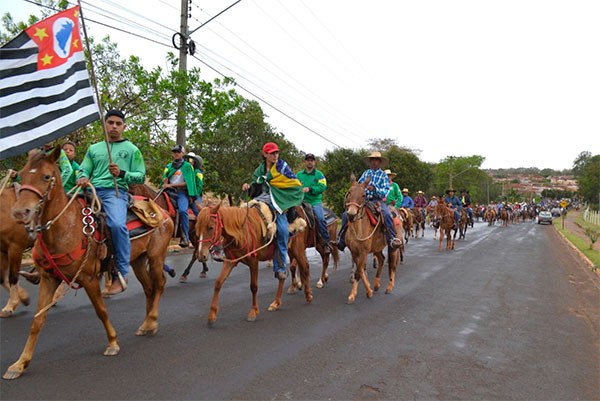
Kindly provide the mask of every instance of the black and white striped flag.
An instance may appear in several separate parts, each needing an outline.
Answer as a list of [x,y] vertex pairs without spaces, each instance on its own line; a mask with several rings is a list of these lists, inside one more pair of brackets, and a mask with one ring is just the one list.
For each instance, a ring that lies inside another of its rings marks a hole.
[[0,159],[12,157],[66,135],[100,118],[98,107],[91,87],[79,31],[78,17],[80,8],[76,6],[43,20],[28,28],[0,49]]

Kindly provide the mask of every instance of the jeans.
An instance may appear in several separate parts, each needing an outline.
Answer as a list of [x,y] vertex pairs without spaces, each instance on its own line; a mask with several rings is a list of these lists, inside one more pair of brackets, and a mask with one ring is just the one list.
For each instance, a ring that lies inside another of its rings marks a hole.
[[458,227],[459,217],[460,213],[459,213],[458,209],[454,209],[456,224],[457,228]]
[[[384,223],[389,231],[385,230],[384,231],[388,245],[391,246],[391,242],[396,236],[393,220],[389,211],[389,210],[383,201],[379,199],[375,200],[372,201],[379,203],[382,212]],[[345,210],[342,216],[342,227],[340,231],[340,237],[338,241],[338,249],[343,250],[345,247],[345,229],[347,222],[347,214]]]
[[201,204],[202,201],[201,196],[192,196],[192,203],[190,204],[190,208],[193,212],[195,216],[198,216],[199,212],[199,210],[197,206],[196,205],[196,201]]
[[128,230],[126,226],[127,211],[129,204],[129,197],[127,192],[123,189],[119,189],[119,198],[116,197],[116,193],[114,188],[96,188],[97,195],[102,200],[104,210],[107,216],[106,223],[110,231],[114,250],[116,265],[122,276],[126,277],[129,271],[130,265],[131,244]]
[[188,210],[189,204],[188,195],[187,191],[183,192],[177,192],[177,204],[179,216],[180,224],[186,240],[189,240],[189,221]]
[[[289,224],[285,213],[281,214],[276,213],[276,227],[277,225],[276,237],[277,243],[276,241],[275,251],[273,259],[273,270],[275,273],[280,272],[285,272],[286,268],[287,251],[287,247],[289,239],[289,233],[288,228]],[[279,266],[279,260],[278,256],[281,258],[282,266]]]
[[470,220],[470,223],[473,224],[473,210],[469,207],[465,209],[467,210]]
[[327,229],[327,225],[325,221],[323,207],[321,203],[316,203],[318,204],[312,205],[312,209],[316,218],[320,233],[324,240],[328,243],[330,242],[330,237]]

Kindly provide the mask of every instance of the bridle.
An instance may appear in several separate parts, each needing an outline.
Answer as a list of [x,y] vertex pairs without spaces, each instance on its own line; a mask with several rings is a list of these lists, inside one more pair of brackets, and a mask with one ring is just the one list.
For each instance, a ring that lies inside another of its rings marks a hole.
[[35,208],[34,212],[37,216],[37,220],[32,219],[30,224],[24,227],[32,238],[33,233],[44,231],[49,229],[52,223],[53,219],[49,220],[46,224],[43,225],[39,224],[41,219],[42,210],[44,205],[46,201],[50,199],[50,194],[56,183],[56,171],[54,171],[52,177],[49,178],[49,184],[44,194],[39,189],[34,186],[27,184],[21,185],[18,191],[19,194],[25,190],[32,192],[40,198]]

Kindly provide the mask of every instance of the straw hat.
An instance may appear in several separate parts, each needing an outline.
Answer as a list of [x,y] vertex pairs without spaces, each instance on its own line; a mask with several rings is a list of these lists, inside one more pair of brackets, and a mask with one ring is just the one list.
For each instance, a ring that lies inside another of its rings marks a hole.
[[371,152],[371,154],[366,157],[363,158],[363,161],[368,165],[371,158],[378,158],[382,160],[381,163],[380,167],[384,167],[387,165],[389,161],[386,157],[382,156],[380,152]]
[[417,190],[417,195],[422,194],[423,194],[425,193],[421,190],[419,190],[418,192]]
[[398,175],[396,173],[392,173],[391,170],[388,169],[384,170],[384,173],[392,178],[393,178]]
[[433,195],[435,196],[432,196],[432,200],[435,200],[433,199],[437,200],[438,199],[437,196]]
[[408,190],[408,189],[409,188],[405,188],[402,190],[402,194],[410,192]]

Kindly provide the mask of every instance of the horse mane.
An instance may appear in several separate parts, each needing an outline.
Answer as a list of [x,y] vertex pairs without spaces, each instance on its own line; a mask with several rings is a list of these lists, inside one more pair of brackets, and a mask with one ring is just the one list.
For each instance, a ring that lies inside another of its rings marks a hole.
[[31,165],[31,167],[34,167],[40,164],[40,162],[44,159],[45,155],[45,152],[38,150],[37,150],[30,152],[28,163],[29,162]]
[[220,207],[219,210],[224,227],[224,231],[231,237],[239,247],[247,241],[247,232],[246,225],[250,224],[255,234],[259,234],[262,238],[261,223],[261,218],[256,210],[252,208],[248,209],[243,209],[236,207]]

